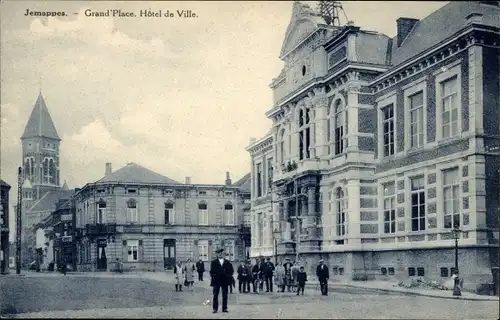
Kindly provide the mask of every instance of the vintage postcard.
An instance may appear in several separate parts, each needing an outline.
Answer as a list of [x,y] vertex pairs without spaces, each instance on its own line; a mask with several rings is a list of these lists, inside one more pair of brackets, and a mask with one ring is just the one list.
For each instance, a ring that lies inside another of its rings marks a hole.
[[498,319],[500,194],[500,1],[28,1],[0,0],[0,250],[0,318],[230,318],[443,319]]

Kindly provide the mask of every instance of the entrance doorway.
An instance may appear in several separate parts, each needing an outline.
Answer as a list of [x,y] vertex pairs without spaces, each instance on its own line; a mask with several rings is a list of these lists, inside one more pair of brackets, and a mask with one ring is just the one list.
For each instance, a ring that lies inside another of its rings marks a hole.
[[169,270],[174,268],[176,261],[176,239],[164,239],[164,269],[168,269]]
[[100,271],[105,270],[107,270],[107,259],[106,254],[107,240],[105,239],[98,239],[97,242],[97,262],[96,269]]

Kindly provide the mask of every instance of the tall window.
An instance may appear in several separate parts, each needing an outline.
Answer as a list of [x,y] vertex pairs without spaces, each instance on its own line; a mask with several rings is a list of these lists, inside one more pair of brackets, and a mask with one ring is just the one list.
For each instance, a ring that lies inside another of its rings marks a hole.
[[224,224],[227,225],[234,225],[235,223],[235,219],[233,205],[231,204],[225,204],[224,209]]
[[345,116],[344,107],[342,102],[339,98],[335,104],[335,116],[334,114],[335,122],[334,143],[335,153],[336,155],[344,152],[344,134]]
[[280,164],[282,164],[282,166],[285,162],[285,131],[283,128],[280,133],[279,140],[279,154]]
[[198,249],[199,259],[201,259],[203,261],[208,261],[208,240],[199,240],[198,245]]
[[25,178],[29,179],[32,183],[33,181],[35,169],[34,164],[34,159],[33,157],[29,157],[25,159]]
[[268,193],[272,192],[271,191],[273,178],[273,159],[271,158],[267,160],[267,164],[268,174],[267,179],[268,184],[267,182]]
[[135,262],[138,261],[138,255],[139,245],[139,241],[137,240],[127,240],[127,252],[128,254],[127,261],[131,262]]
[[392,104],[387,106],[382,109],[383,117],[382,123],[383,129],[383,144],[384,156],[389,156],[395,154],[395,132],[394,105]]
[[412,231],[422,231],[426,229],[425,192],[425,181],[423,176],[411,179],[411,213]]
[[384,186],[384,233],[395,233],[396,229],[395,205],[395,183],[389,183]]
[[263,223],[263,217],[262,213],[260,213],[258,214],[258,218],[257,227],[258,231],[257,235],[258,237],[257,242],[258,240],[258,247],[262,247],[263,245],[264,231],[263,233],[264,228]]
[[199,203],[198,206],[198,220],[199,225],[208,225],[208,213],[207,204],[205,203]]
[[262,174],[262,164],[260,163],[258,164],[257,165],[257,171],[256,175],[258,176],[256,178],[257,182],[257,197],[261,197],[263,195],[263,191]]
[[311,109],[303,107],[299,111],[299,117],[298,121],[299,129],[298,127],[299,133],[299,159],[301,160],[310,158],[311,134],[310,136],[311,124],[310,122],[311,118]]
[[106,204],[104,201],[100,201],[97,205],[97,223],[100,224],[104,223],[105,216],[106,210]]
[[234,240],[225,240],[224,243],[224,251],[229,255],[228,260],[233,261],[234,261],[235,255],[235,245]]
[[174,204],[171,202],[166,202],[164,206],[164,224],[171,225],[175,223],[175,219]]
[[344,236],[346,233],[346,214],[345,201],[344,194],[343,190],[339,188],[337,191],[336,203],[337,213],[337,236]]
[[138,222],[138,215],[137,204],[135,200],[131,199],[127,202],[127,217],[128,221],[134,223]]
[[441,87],[441,102],[442,106],[441,110],[442,130],[442,138],[448,138],[456,136],[458,133],[458,102],[457,95],[458,87],[457,75],[440,83]]
[[416,148],[424,145],[424,121],[423,117],[424,113],[424,106],[423,91],[421,91],[409,97],[410,105],[410,148]]
[[443,171],[443,194],[444,222],[444,228],[460,227],[459,199],[459,172],[457,168],[452,169]]

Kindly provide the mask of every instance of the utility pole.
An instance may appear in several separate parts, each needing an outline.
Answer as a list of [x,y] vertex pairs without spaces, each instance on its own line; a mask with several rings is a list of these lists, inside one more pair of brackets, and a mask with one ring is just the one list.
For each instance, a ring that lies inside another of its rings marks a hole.
[[18,167],[18,177],[17,202],[16,237],[16,274],[20,275],[21,271],[21,244],[22,222],[22,167]]
[[298,182],[297,177],[295,177],[294,183],[295,191],[294,189],[295,195],[295,213],[296,223],[295,227],[296,235],[296,263],[300,262],[299,261],[300,241],[300,229],[299,208],[299,201]]

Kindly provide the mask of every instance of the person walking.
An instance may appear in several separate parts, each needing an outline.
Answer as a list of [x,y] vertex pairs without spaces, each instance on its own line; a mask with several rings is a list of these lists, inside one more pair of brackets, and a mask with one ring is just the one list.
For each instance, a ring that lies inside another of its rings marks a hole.
[[174,266],[175,284],[176,292],[182,292],[182,288],[183,282],[185,278],[184,274],[184,270],[181,265],[181,261],[177,261],[175,267]]
[[305,271],[303,266],[301,266],[297,275],[297,294],[298,296],[301,291],[303,296],[304,294],[305,283],[309,280],[307,280],[307,275]]
[[291,270],[293,266],[293,263],[291,263],[290,258],[286,258],[285,260],[286,262],[284,263],[285,275],[285,285],[287,288],[288,292],[290,292],[293,284],[292,279]]
[[318,267],[317,265],[316,274],[317,276],[319,281],[322,295],[327,296],[328,294],[328,284],[327,282],[329,278],[329,272],[328,268],[324,263],[324,259],[320,259]]
[[243,261],[242,260],[239,266],[238,265],[237,273],[238,285],[239,293],[246,293],[246,283],[248,275],[248,272],[247,267]]
[[284,292],[285,290],[285,269],[283,266],[281,260],[277,265],[275,269],[275,283],[278,288],[278,292]]
[[263,264],[263,271],[266,287],[266,292],[273,292],[273,275],[275,268],[274,264],[271,261],[270,257],[267,257],[267,261]]
[[252,283],[253,285],[252,269],[251,260],[247,260],[247,262],[245,266],[246,267],[247,275],[245,283],[247,293],[250,293],[250,288]]
[[203,281],[203,276],[205,271],[205,267],[204,262],[200,259],[196,264],[196,268],[198,275],[198,281]]
[[185,278],[185,285],[187,288],[187,289],[191,288],[191,290],[192,290],[194,282],[194,273],[196,269],[194,263],[192,263],[191,259],[188,259],[186,264],[184,268]]
[[211,280],[211,284],[210,284],[213,288],[213,313],[217,313],[219,305],[219,294],[222,290],[222,312],[228,312],[228,287],[231,283],[231,279],[233,275],[234,271],[232,264],[226,259],[224,259],[223,253],[223,249],[216,250],[217,258],[211,261],[210,270]]
[[253,293],[258,293],[259,281],[260,265],[258,259],[255,264],[252,268],[252,279]]

